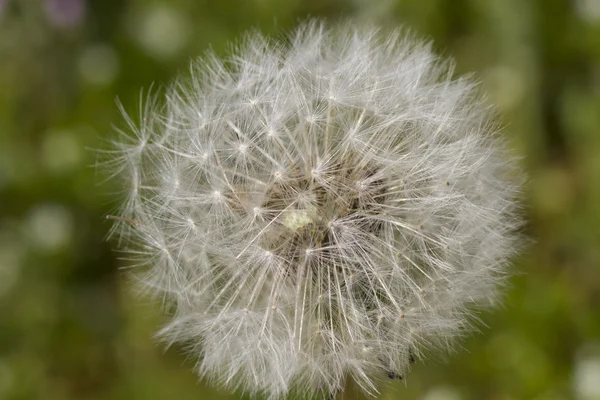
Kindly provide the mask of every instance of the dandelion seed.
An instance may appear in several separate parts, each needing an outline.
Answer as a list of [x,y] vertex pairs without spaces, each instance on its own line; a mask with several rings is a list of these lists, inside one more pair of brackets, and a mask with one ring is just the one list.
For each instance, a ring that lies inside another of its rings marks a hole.
[[149,292],[159,295],[175,310],[171,321],[160,333],[170,343],[186,343],[197,358],[199,375],[233,388],[281,399],[292,391],[324,397],[335,396],[351,377],[369,394],[376,394],[381,380],[404,378],[411,364],[429,347],[445,350],[469,327],[472,308],[490,302],[506,274],[508,260],[518,248],[520,219],[517,213],[521,174],[492,121],[489,107],[480,100],[470,79],[451,79],[452,65],[433,56],[429,46],[397,31],[387,35],[370,28],[325,28],[321,23],[306,23],[284,43],[274,43],[258,34],[249,35],[231,59],[223,63],[211,54],[193,65],[191,77],[184,77],[167,90],[164,108],[152,100],[143,110],[141,126],[136,128],[129,117],[125,120],[135,133],[109,153],[108,165],[130,185],[120,215],[110,217],[138,260],[138,273]]

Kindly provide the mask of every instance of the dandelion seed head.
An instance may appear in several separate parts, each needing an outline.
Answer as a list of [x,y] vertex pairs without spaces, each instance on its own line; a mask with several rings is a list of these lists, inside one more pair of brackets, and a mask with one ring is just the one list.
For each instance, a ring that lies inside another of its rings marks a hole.
[[452,64],[433,56],[429,46],[400,31],[384,34],[372,28],[327,28],[319,22],[304,23],[287,41],[274,42],[252,33],[228,60],[221,61],[211,54],[192,64],[192,72],[166,89],[164,107],[153,97],[140,106],[141,122],[138,126],[125,117],[131,134],[122,133],[106,163],[128,186],[115,230],[129,243],[139,279],[148,292],[161,296],[175,311],[160,335],[169,343],[186,343],[197,358],[199,375],[229,387],[280,399],[295,390],[310,395],[332,395],[343,388],[345,379],[354,378],[368,394],[376,394],[382,379],[405,376],[412,362],[430,347],[445,350],[470,327],[471,309],[491,302],[505,277],[509,259],[518,249],[520,171],[499,134],[489,107],[481,100],[471,79],[452,78]]

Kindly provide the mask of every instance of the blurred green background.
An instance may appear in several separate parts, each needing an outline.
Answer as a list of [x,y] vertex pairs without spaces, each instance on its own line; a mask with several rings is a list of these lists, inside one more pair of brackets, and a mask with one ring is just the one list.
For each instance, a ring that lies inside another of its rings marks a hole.
[[[94,166],[94,151],[114,134],[111,125],[122,123],[114,101],[118,97],[129,111],[135,111],[141,87],[166,84],[208,46],[225,55],[229,42],[247,29],[257,28],[268,34],[286,31],[310,15],[337,21],[346,16],[371,20],[388,27],[403,25],[434,41],[437,52],[456,58],[458,73],[475,72],[492,101],[498,105],[505,127],[530,176],[526,190],[527,232],[534,241],[516,262],[503,308],[482,314],[481,330],[462,342],[463,347],[450,357],[419,362],[405,381],[390,383],[382,399],[458,400],[563,399],[600,400],[600,0],[145,0],[0,0],[0,399],[76,399],[137,400],[239,398],[200,383],[191,370],[194,364],[177,347],[166,351],[154,342],[152,335],[162,321],[158,306],[135,296],[114,250],[116,244],[105,240],[110,223],[104,219],[116,206],[115,188],[103,184]],[[344,398],[358,398],[351,391]]]

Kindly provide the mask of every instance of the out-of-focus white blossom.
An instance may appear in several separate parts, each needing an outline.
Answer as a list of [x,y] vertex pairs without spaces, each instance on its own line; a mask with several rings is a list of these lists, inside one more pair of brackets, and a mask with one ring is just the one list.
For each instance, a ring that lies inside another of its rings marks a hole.
[[151,97],[141,104],[142,123],[137,124],[127,116],[128,125],[105,162],[127,185],[116,227],[146,289],[164,298],[175,314],[160,334],[169,342],[185,343],[196,357],[198,374],[230,387],[279,398],[292,391],[320,396],[338,393],[350,376],[369,394],[377,393],[380,378],[401,378],[425,348],[449,349],[453,339],[468,329],[472,306],[490,304],[505,276],[508,258],[517,251],[519,217],[516,211],[521,174],[492,121],[490,108],[479,98],[470,79],[452,79],[452,65],[433,55],[428,45],[400,32],[387,33],[351,26],[329,30],[319,23],[307,23],[285,41],[272,41],[258,34],[250,34],[226,62],[209,54],[192,65],[191,74],[172,84],[161,100]]

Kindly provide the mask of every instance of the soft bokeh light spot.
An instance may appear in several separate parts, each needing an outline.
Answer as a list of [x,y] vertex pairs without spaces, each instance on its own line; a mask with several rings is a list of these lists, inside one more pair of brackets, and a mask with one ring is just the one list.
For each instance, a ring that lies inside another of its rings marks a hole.
[[423,396],[421,400],[462,400],[462,396],[460,395],[459,391],[452,387],[448,386],[440,386],[434,388],[430,390]]
[[600,23],[600,0],[575,0],[574,5],[575,9],[579,17],[586,22],[595,24]]
[[61,205],[53,204],[40,204],[31,211],[26,222],[28,237],[32,245],[39,250],[51,252],[57,251],[68,244],[72,238],[73,232],[73,224],[72,217],[68,210]]
[[134,33],[141,47],[149,54],[160,59],[167,59],[172,57],[181,51],[186,44],[189,38],[190,32],[189,24],[186,18],[176,9],[164,5],[152,7],[139,13],[134,19],[136,22],[135,32]]
[[112,47],[104,44],[97,44],[85,48],[78,61],[79,72],[83,80],[88,83],[95,85],[108,85],[112,83],[117,76],[119,71],[119,61],[117,55]]
[[83,155],[83,149],[77,138],[77,132],[66,130],[50,131],[45,137],[42,147],[42,163],[51,171],[57,173],[72,170],[82,163]]
[[600,344],[590,344],[583,347],[580,352],[581,354],[576,361],[573,373],[573,389],[578,400],[600,400]]

